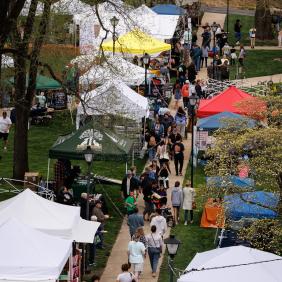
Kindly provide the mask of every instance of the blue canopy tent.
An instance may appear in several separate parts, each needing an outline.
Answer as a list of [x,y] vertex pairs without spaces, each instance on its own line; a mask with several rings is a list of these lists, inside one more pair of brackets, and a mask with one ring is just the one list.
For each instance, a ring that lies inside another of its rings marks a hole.
[[160,4],[151,8],[155,13],[163,15],[184,15],[186,10],[178,6],[171,4]]
[[251,128],[256,126],[256,121],[238,114],[230,112],[222,112],[218,114],[217,114],[204,118],[199,119],[197,123],[197,128],[199,128],[202,130],[210,131],[215,130],[219,128],[223,128],[227,126],[229,124],[226,122],[228,119],[235,120],[246,121],[246,125]]
[[[269,192],[259,191],[254,192],[247,192],[240,194],[236,194],[225,196],[224,198],[226,214],[227,218],[234,220],[239,220],[242,218],[255,218],[259,219],[268,218],[273,218],[277,217],[277,212],[274,211],[278,204],[278,195]],[[265,206],[263,207],[259,205]]]
[[231,175],[232,176],[227,176],[223,177],[219,176],[211,177],[206,177],[206,186],[209,187],[214,187],[223,188],[227,187],[231,185],[241,188],[246,189],[253,187],[254,187],[255,184],[253,179],[249,178],[241,178],[237,176]]

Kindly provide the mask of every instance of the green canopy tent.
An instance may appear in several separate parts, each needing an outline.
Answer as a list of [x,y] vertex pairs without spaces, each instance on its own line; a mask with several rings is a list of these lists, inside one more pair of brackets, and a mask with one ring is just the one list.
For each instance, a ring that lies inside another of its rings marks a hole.
[[78,160],[84,160],[84,150],[89,146],[93,149],[94,155],[93,160],[119,160],[126,161],[130,156],[131,150],[133,145],[133,141],[125,138],[115,133],[109,129],[103,128],[97,124],[92,123],[94,122],[88,122],[85,126],[74,132],[68,135],[60,136],[49,150],[49,158],[56,159],[60,158]]
[[[37,75],[36,84],[36,90],[50,90],[61,89],[62,87],[62,85],[57,81],[52,78],[45,76],[41,75]],[[14,84],[14,77],[11,77],[8,81],[12,84]],[[28,78],[27,76],[26,85],[28,85]]]

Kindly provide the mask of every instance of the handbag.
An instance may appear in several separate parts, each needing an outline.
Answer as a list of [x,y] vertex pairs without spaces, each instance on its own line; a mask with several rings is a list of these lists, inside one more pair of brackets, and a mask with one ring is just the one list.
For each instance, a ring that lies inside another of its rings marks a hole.
[[196,206],[196,202],[194,200],[192,203],[192,209],[196,209],[197,207]]
[[151,233],[151,236],[154,242],[155,246],[155,249],[158,251],[155,253],[162,253],[162,247],[161,246],[159,247],[156,246],[156,243]]
[[132,279],[133,275],[130,271],[131,282],[136,282],[136,281],[133,277]]

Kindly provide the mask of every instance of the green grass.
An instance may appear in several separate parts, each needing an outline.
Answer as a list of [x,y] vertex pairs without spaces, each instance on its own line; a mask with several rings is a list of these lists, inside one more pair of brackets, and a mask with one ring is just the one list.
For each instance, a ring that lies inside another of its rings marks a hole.
[[[282,58],[282,52],[278,50],[246,50],[246,57],[244,62],[245,68],[244,66],[245,74],[246,78],[263,76],[267,76],[277,74],[282,74],[282,61],[276,61],[273,59]],[[234,79],[236,74],[236,66],[230,66],[230,79]]]
[[[253,16],[233,15],[229,15],[229,38],[228,40],[231,45],[236,43],[235,37],[234,34],[234,25],[237,19],[240,19],[242,26],[241,33],[242,31],[242,38],[240,42],[246,46],[250,46],[249,31],[253,26],[254,28],[254,22],[255,18]],[[276,38],[272,40],[256,40],[256,45],[259,46],[277,46],[277,42]],[[227,29],[227,19],[225,21],[224,28],[225,32]]]
[[[200,228],[200,223],[202,212],[203,201],[201,194],[201,188],[205,183],[205,177],[204,172],[202,167],[198,166],[195,172],[195,176],[194,180],[196,189],[196,196],[197,208],[194,212],[194,223],[187,226],[183,226],[183,212],[181,212],[181,223],[175,227],[171,230],[171,234],[175,234],[177,239],[179,239],[181,242],[177,255],[174,260],[174,267],[181,270],[185,270],[185,269],[197,252],[201,252],[209,250],[215,247],[213,243],[214,238],[215,234],[215,229],[205,228]],[[167,253],[165,253],[163,262],[161,267],[160,274],[158,281],[160,282],[169,281],[169,272],[167,264]],[[185,177],[184,181],[190,178],[190,167],[188,167]]]

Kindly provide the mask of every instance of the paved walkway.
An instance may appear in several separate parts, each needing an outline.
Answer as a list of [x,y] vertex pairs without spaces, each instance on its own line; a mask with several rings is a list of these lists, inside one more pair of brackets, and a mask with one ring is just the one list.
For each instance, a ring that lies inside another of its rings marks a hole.
[[[127,247],[130,240],[129,232],[126,219],[124,219],[121,228],[111,252],[111,254],[107,262],[106,268],[105,268],[101,278],[101,282],[115,282],[117,276],[121,271],[120,266],[128,261],[127,252]],[[161,256],[159,263],[157,274],[155,278],[152,277],[152,274],[148,256],[145,260],[144,267],[144,271],[139,280],[145,282],[158,281],[159,273],[159,268],[163,260],[163,256]],[[183,172],[183,175],[185,175],[190,155],[191,142],[190,133],[188,139],[183,142],[185,148]],[[170,186],[171,188],[175,181],[179,181],[183,184],[184,176],[176,176],[173,162],[171,162],[170,166],[172,173],[169,178]],[[142,213],[144,209],[144,203],[142,194],[138,201],[138,205],[140,213]],[[148,234],[150,229],[149,222],[146,220],[144,229],[146,234]],[[169,107],[171,110],[172,114],[175,114],[174,104],[174,100],[173,98]],[[168,192],[168,204],[170,205],[170,187],[167,192]],[[170,227],[165,235],[165,239],[169,235],[170,231]]]

